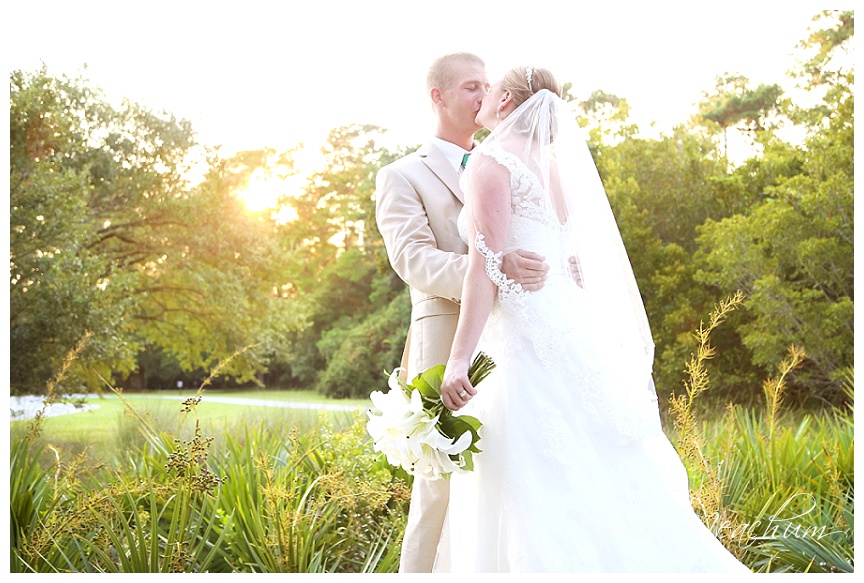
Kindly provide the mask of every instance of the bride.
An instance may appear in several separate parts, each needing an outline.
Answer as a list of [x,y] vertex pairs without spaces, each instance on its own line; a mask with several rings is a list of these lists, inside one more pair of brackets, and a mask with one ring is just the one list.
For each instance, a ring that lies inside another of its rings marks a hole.
[[[686,471],[662,431],[652,379],[653,344],[642,300],[600,179],[574,116],[560,96],[560,86],[548,70],[520,66],[490,88],[476,119],[493,132],[472,154],[462,178],[467,204],[460,221],[470,252],[459,321],[442,388],[442,399],[446,407],[472,414],[482,421],[480,448],[473,472],[452,476],[447,522],[436,560],[436,570],[460,572],[648,572],[747,571],[705,527],[690,507]],[[551,266],[544,289],[528,293],[500,271],[501,255],[515,248],[533,249]],[[477,349],[488,353],[499,365],[478,392],[467,380],[468,365]],[[572,273],[573,257],[580,273]]]

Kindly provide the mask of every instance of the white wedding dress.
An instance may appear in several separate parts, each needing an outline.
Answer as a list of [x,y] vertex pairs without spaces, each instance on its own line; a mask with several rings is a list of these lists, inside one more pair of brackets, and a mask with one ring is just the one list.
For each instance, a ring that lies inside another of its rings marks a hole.
[[[561,241],[573,236],[573,221],[562,224],[539,180],[518,157],[494,144],[478,151],[508,169],[511,175],[512,208],[505,252],[520,248],[542,254],[551,269],[542,291],[525,293],[496,270],[493,253],[486,249],[481,234],[474,244],[487,259],[488,274],[499,286],[499,293],[477,349],[491,356],[498,365],[461,413],[477,416],[483,423],[474,472],[452,475],[449,511],[435,569],[441,572],[747,572],[700,521],[690,506],[686,470],[661,428],[653,386],[632,387],[651,380],[624,359],[628,349],[602,311],[593,310],[591,296],[572,279]],[[467,232],[463,215],[459,230]]]

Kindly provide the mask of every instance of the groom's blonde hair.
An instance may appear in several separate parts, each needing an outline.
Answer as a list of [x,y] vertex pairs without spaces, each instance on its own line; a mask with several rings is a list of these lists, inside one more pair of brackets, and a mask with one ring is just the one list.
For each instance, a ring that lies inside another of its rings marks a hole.
[[445,89],[451,88],[455,80],[456,66],[460,64],[468,64],[485,68],[485,62],[479,57],[473,54],[465,52],[459,52],[445,55],[436,59],[430,67],[427,76],[427,93],[434,88]]

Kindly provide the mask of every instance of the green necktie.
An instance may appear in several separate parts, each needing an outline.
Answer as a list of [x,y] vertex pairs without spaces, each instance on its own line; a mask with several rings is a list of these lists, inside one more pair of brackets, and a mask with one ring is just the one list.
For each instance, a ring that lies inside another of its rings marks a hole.
[[464,169],[466,166],[470,153],[467,153],[463,155],[463,156],[461,164],[461,168]]

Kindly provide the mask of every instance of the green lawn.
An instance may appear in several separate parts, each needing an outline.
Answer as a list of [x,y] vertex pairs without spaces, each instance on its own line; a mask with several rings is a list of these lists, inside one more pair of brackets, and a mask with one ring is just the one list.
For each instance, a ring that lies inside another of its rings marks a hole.
[[[74,454],[89,446],[92,457],[107,461],[142,442],[137,414],[159,430],[172,433],[181,439],[187,439],[193,434],[196,418],[199,422],[203,433],[216,439],[243,426],[251,426],[260,423],[294,426],[301,430],[316,426],[323,415],[338,427],[348,425],[356,414],[351,411],[327,410],[332,405],[352,407],[356,411],[362,411],[371,405],[371,401],[362,399],[346,400],[328,399],[313,391],[229,391],[207,390],[193,413],[184,413],[181,398],[194,397],[194,392],[169,391],[124,394],[124,398],[135,411],[131,413],[116,395],[88,399],[86,403],[99,406],[92,410],[45,418],[42,424],[42,440],[67,454]],[[227,404],[216,401],[222,398],[239,398],[251,401],[274,401],[297,404],[310,408],[283,408],[265,405],[239,404]],[[24,420],[10,423],[12,437],[27,429],[30,423]]]

